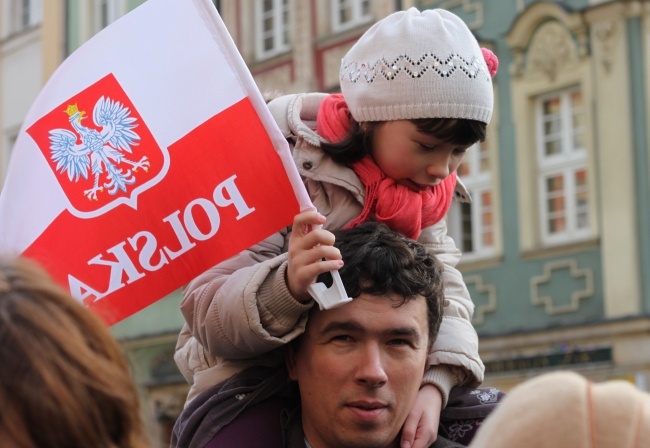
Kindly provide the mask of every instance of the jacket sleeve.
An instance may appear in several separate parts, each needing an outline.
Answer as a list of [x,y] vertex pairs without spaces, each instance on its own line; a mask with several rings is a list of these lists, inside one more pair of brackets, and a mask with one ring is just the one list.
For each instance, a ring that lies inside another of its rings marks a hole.
[[181,310],[192,334],[204,347],[210,355],[233,359],[251,358],[283,345],[303,332],[309,310],[313,304],[311,300],[305,304],[296,301],[289,292],[285,280],[286,261],[287,257],[284,248],[290,232],[286,229],[273,235],[252,247],[217,265],[194,279],[183,288],[184,299],[181,304]]
[[446,223],[444,219],[436,224],[423,230],[419,238],[429,252],[435,255],[444,265],[443,277],[445,298],[443,316],[439,332],[428,359],[429,367],[424,377],[424,384],[433,384],[441,390],[445,406],[451,389],[455,386],[477,387],[484,379],[484,366],[478,353],[478,336],[471,322],[474,306],[461,274],[456,268],[461,254],[454,242],[447,234]]

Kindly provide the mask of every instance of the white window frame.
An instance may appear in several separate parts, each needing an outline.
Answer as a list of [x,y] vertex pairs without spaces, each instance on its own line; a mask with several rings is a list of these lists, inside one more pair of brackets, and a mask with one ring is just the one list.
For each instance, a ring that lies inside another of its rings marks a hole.
[[[367,1],[369,10],[370,8],[371,0],[330,0],[331,8],[331,14],[332,30],[335,32],[341,32],[362,24],[370,22],[372,20],[372,16],[369,11],[364,15],[363,13],[362,2]],[[342,23],[340,15],[341,10],[348,7],[352,7],[352,16],[350,20]]]
[[18,33],[35,26],[41,23],[42,19],[42,0],[10,0],[9,7],[10,8],[9,15],[10,19],[9,24],[10,34]]
[[[588,156],[587,149],[583,147],[574,147],[574,136],[583,135],[587,131],[584,127],[586,114],[584,101],[581,109],[573,110],[571,103],[571,95],[577,91],[584,95],[579,87],[571,87],[566,89],[558,90],[538,97],[535,104],[536,136],[538,179],[538,194],[540,217],[540,226],[542,243],[546,245],[559,245],[589,238],[591,233],[589,225],[593,208],[588,190],[590,172],[588,168]],[[548,208],[549,195],[547,189],[547,180],[558,175],[563,176],[563,185],[562,194],[564,198],[565,228],[563,232],[549,232],[549,226],[550,214]],[[543,103],[547,100],[555,97],[560,98],[560,110],[556,117],[559,121],[559,128],[555,135],[560,141],[560,152],[552,155],[545,155],[545,145],[547,136],[544,132],[544,125],[549,117],[544,115]],[[580,210],[577,204],[577,196],[580,190],[587,190],[587,209]],[[584,187],[577,186],[575,180],[576,173],[583,170],[586,172],[586,182]],[[579,128],[573,128],[573,116],[575,112],[581,113],[583,117],[583,126]],[[584,227],[578,227],[578,215],[583,210],[587,215]]]
[[[119,18],[123,13],[122,0],[94,0],[94,12],[95,30],[98,32]],[[106,17],[103,17],[103,5],[106,5]]]
[[[256,59],[261,60],[267,59],[282,53],[286,52],[291,48],[289,35],[286,43],[284,39],[285,33],[289,34],[289,24],[290,20],[288,17],[286,23],[284,22],[285,12],[290,15],[290,0],[272,0],[272,9],[264,13],[263,6],[264,0],[255,0],[255,49]],[[265,35],[263,24],[267,17],[272,18],[274,26],[272,30],[266,32]],[[273,40],[273,46],[269,49],[263,48],[266,37],[271,37]]]
[[[463,253],[463,261],[471,261],[491,257],[496,254],[496,224],[495,193],[492,187],[492,162],[489,169],[481,172],[481,156],[492,157],[489,151],[480,151],[481,143],[477,143],[469,149],[463,164],[467,165],[469,174],[460,176],[462,181],[472,198],[470,206],[472,227],[471,232],[472,247],[471,251],[463,247],[464,241],[462,215],[462,203],[458,201],[453,202],[449,212],[449,233]],[[491,203],[489,207],[492,214],[492,222],[491,226],[492,236],[492,245],[488,246],[483,243],[483,236],[486,231],[482,218],[486,210],[481,201],[481,197],[483,192],[491,192]]]

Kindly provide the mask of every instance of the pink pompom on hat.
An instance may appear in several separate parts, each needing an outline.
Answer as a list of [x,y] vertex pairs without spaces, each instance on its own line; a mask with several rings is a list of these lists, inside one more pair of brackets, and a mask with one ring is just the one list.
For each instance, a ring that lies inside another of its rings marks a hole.
[[439,9],[421,11],[411,8],[406,11],[396,12],[379,21],[366,31],[342,59],[340,74],[341,89],[352,116],[357,122],[428,118],[458,118],[475,120],[488,124],[493,111],[493,94],[492,79],[498,67],[498,60],[491,51],[481,48],[469,28],[459,17],[448,11]]

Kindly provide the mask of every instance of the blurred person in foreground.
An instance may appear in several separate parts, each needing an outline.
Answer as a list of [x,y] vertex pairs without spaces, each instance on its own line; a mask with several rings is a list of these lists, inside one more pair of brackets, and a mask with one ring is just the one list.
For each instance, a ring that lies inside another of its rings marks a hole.
[[139,411],[139,401],[126,359],[117,343],[99,318],[86,309],[50,279],[43,269],[24,259],[12,260],[0,259],[0,446],[7,448],[58,447],[93,448],[134,448],[149,447]]

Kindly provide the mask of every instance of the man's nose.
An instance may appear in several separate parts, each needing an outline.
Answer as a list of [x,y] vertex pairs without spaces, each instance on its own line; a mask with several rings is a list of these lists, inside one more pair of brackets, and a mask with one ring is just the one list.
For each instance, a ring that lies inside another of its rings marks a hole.
[[364,348],[359,360],[356,377],[356,382],[364,387],[373,388],[378,388],[383,386],[387,382],[387,377],[382,360],[381,351],[377,344],[367,344]]

